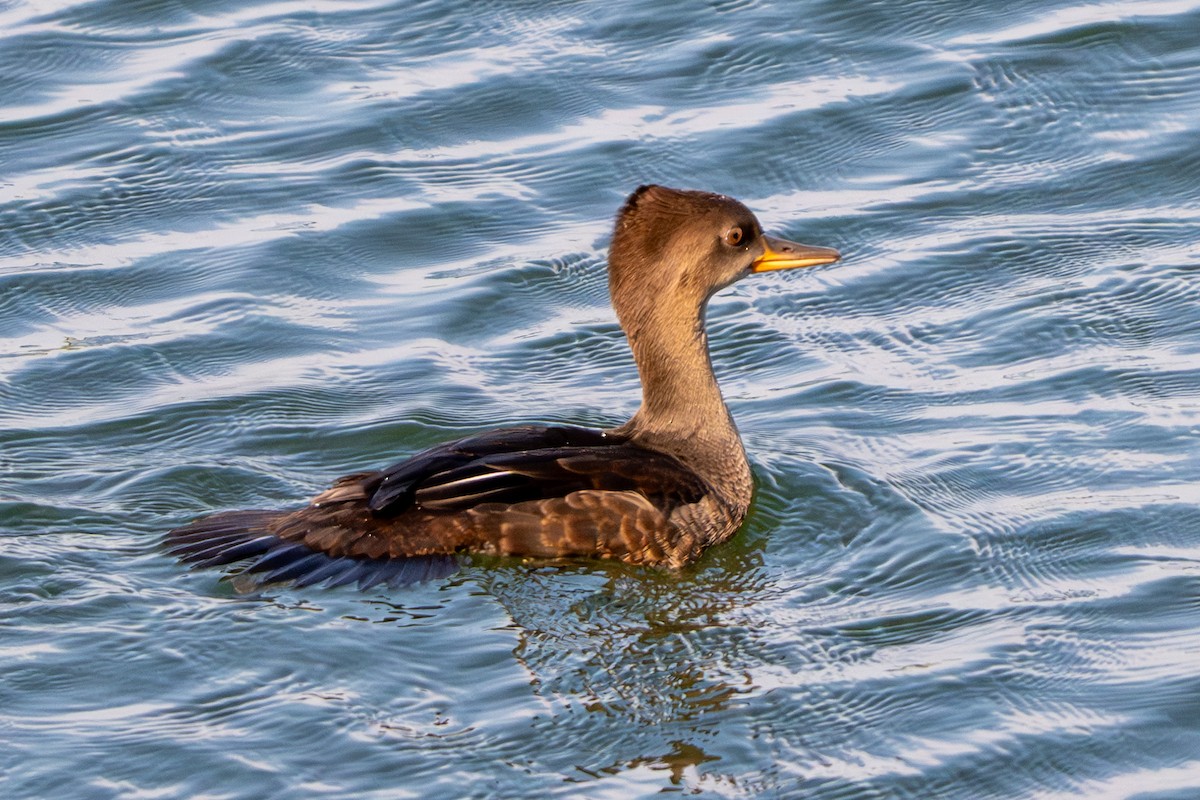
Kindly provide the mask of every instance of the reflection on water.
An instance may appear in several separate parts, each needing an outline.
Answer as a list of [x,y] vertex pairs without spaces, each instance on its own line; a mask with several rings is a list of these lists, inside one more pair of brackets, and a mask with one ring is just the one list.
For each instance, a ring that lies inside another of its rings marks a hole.
[[[551,3],[134,3],[67,1],[0,6],[0,606],[0,787],[11,797],[641,797],[668,791],[711,797],[1187,798],[1200,793],[1196,617],[1200,595],[1200,288],[1197,10],[1192,2],[963,4]],[[525,421],[613,425],[637,408],[636,372],[608,304],[604,268],[610,217],[629,190],[648,181],[728,192],[746,201],[778,235],[837,246],[847,257],[835,267],[745,281],[715,297],[708,314],[715,366],[750,453],[760,493],[744,532],[680,574],[605,564],[526,564],[478,559],[457,576],[389,592],[277,588],[243,597],[214,573],[186,571],[159,551],[161,533],[203,512],[293,504],[340,476],[483,428]]]

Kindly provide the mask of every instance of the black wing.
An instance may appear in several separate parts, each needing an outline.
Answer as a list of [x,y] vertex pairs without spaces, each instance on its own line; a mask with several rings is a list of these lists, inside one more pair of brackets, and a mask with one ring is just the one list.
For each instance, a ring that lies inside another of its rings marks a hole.
[[415,506],[428,510],[461,510],[483,503],[507,504],[563,495],[582,489],[643,492],[650,499],[674,504],[696,502],[709,488],[700,478],[671,456],[634,445],[625,437],[605,431],[565,426],[526,426],[486,432],[430,449],[404,461],[364,477],[360,484],[367,498],[368,508],[378,516],[394,517]]

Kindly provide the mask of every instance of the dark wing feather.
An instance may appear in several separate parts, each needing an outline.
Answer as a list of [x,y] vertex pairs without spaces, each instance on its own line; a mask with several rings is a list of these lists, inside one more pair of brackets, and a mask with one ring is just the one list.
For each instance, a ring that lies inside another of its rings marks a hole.
[[303,543],[286,539],[272,532],[285,524],[289,512],[263,511],[236,511],[214,515],[169,532],[166,543],[168,551],[183,561],[198,567],[220,566],[248,559],[254,559],[239,575],[237,583],[240,590],[251,590],[267,584],[291,580],[298,588],[323,582],[330,587],[357,581],[361,590],[385,582],[392,587],[453,574],[458,568],[457,560],[450,554],[397,558],[336,557],[313,549]]
[[483,503],[513,504],[564,496],[572,492],[588,489],[607,491],[637,491],[661,507],[697,502],[708,489],[702,480],[673,457],[628,443],[609,446],[560,447],[504,453],[481,457],[455,468],[429,476],[415,487],[414,498],[417,506],[426,510],[461,511]]
[[368,497],[367,507],[378,516],[395,516],[413,506],[417,490],[433,476],[466,466],[479,459],[498,454],[567,447],[602,447],[622,444],[624,439],[603,431],[566,426],[524,426],[486,432],[432,448],[366,477],[361,483],[364,494]]

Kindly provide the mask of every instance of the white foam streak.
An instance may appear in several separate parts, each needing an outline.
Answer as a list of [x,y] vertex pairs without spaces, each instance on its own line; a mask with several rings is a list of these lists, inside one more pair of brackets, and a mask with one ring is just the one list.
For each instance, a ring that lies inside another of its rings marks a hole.
[[1139,2],[1092,3],[1060,9],[1044,14],[1036,19],[998,30],[952,38],[947,43],[952,46],[1011,43],[1040,38],[1088,25],[1111,24],[1127,19],[1141,17],[1160,17],[1186,15],[1200,7],[1196,0],[1143,0]]
[[428,207],[428,203],[402,198],[366,198],[345,206],[308,205],[292,212],[273,212],[217,224],[202,229],[148,232],[116,243],[69,246],[56,251],[47,249],[39,252],[37,262],[31,263],[28,256],[21,255],[0,259],[0,273],[9,272],[110,268],[125,266],[143,259],[186,250],[241,247],[289,237],[300,231],[329,231],[350,223],[379,218],[401,211]]
[[[902,85],[876,78],[854,77],[821,78],[778,85],[759,97],[740,103],[723,103],[669,112],[665,106],[645,105],[609,109],[555,130],[511,138],[474,140],[459,144],[418,150],[404,149],[388,152],[359,152],[328,161],[328,167],[369,156],[380,160],[466,162],[512,157],[520,154],[537,153],[540,157],[615,142],[689,138],[721,130],[758,127],[774,119],[804,110],[811,110],[853,98],[881,94],[896,90]],[[485,77],[494,71],[482,62],[470,65],[462,72],[427,79],[436,85],[458,79],[468,84],[476,77]],[[404,77],[406,83],[421,79],[415,73]]]
[[1161,796],[1173,794],[1179,797],[1184,790],[1192,790],[1192,796],[1200,796],[1200,758],[1176,766],[1135,770],[1101,779],[1090,779],[1079,781],[1070,791],[1038,791],[1030,795],[1031,800],[1077,800],[1085,797],[1089,800],[1130,800],[1136,797],[1146,797],[1151,793]]
[[202,402],[224,397],[245,396],[274,389],[326,385],[339,379],[343,370],[368,368],[422,357],[464,364],[479,356],[479,352],[438,340],[418,339],[392,347],[346,352],[327,351],[318,362],[309,354],[241,364],[223,374],[189,378],[173,375],[174,380],[130,397],[126,396],[94,404],[88,408],[54,409],[46,413],[26,413],[10,416],[10,424],[49,429],[111,421],[154,411],[180,403]]
[[975,756],[1019,748],[1021,740],[1031,737],[1047,737],[1060,734],[1087,735],[1119,727],[1124,721],[1118,716],[1101,717],[1084,711],[1069,709],[1054,715],[1033,715],[1012,711],[1001,715],[991,727],[967,732],[952,739],[932,737],[907,736],[891,743],[896,754],[878,754],[861,749],[839,754],[823,753],[819,761],[807,761],[789,768],[807,780],[830,779],[858,782],[886,777],[921,776],[931,770],[946,767],[954,762],[971,762]]
[[[451,275],[460,271],[475,272],[483,265],[525,262],[592,250],[594,244],[608,229],[608,223],[587,222],[573,225],[561,224],[551,232],[514,243],[499,242],[480,252],[470,252],[459,256],[449,248],[435,265],[423,269],[422,273],[427,279],[423,288],[437,288],[437,277]],[[368,276],[368,279],[384,287],[387,292],[397,294],[411,294],[422,290],[421,285],[415,285],[411,269],[384,275]]]
[[115,102],[138,94],[157,84],[188,75],[189,65],[213,55],[230,40],[242,36],[217,36],[191,41],[174,41],[159,47],[146,47],[133,51],[121,68],[98,75],[94,81],[67,86],[45,101],[34,104],[5,109],[5,116],[12,121],[50,117],[81,108]]

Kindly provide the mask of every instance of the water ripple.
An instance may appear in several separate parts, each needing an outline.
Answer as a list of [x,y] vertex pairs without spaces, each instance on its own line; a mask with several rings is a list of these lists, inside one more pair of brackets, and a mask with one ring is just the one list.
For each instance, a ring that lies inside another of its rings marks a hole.
[[[1193,0],[1069,5],[1024,0],[1005,9],[946,2],[775,5],[739,0],[703,4],[283,2],[210,5],[93,1],[0,5],[0,163],[0,604],[3,614],[0,771],[12,796],[309,796],[634,797],[673,791],[712,797],[1183,797],[1196,790],[1200,468],[1199,161],[1194,148],[1200,65]],[[754,464],[759,494],[744,532],[680,574],[608,564],[522,564],[479,557],[454,578],[391,592],[286,589],[243,595],[211,573],[183,571],[156,549],[163,530],[214,509],[290,506],[347,472],[380,465],[457,435],[519,420],[617,424],[639,404],[635,367],[607,300],[605,253],[613,212],[630,189],[647,180],[724,191],[747,201],[771,233],[841,248],[843,262],[816,270],[756,276],[714,297],[709,316],[714,364]]]

